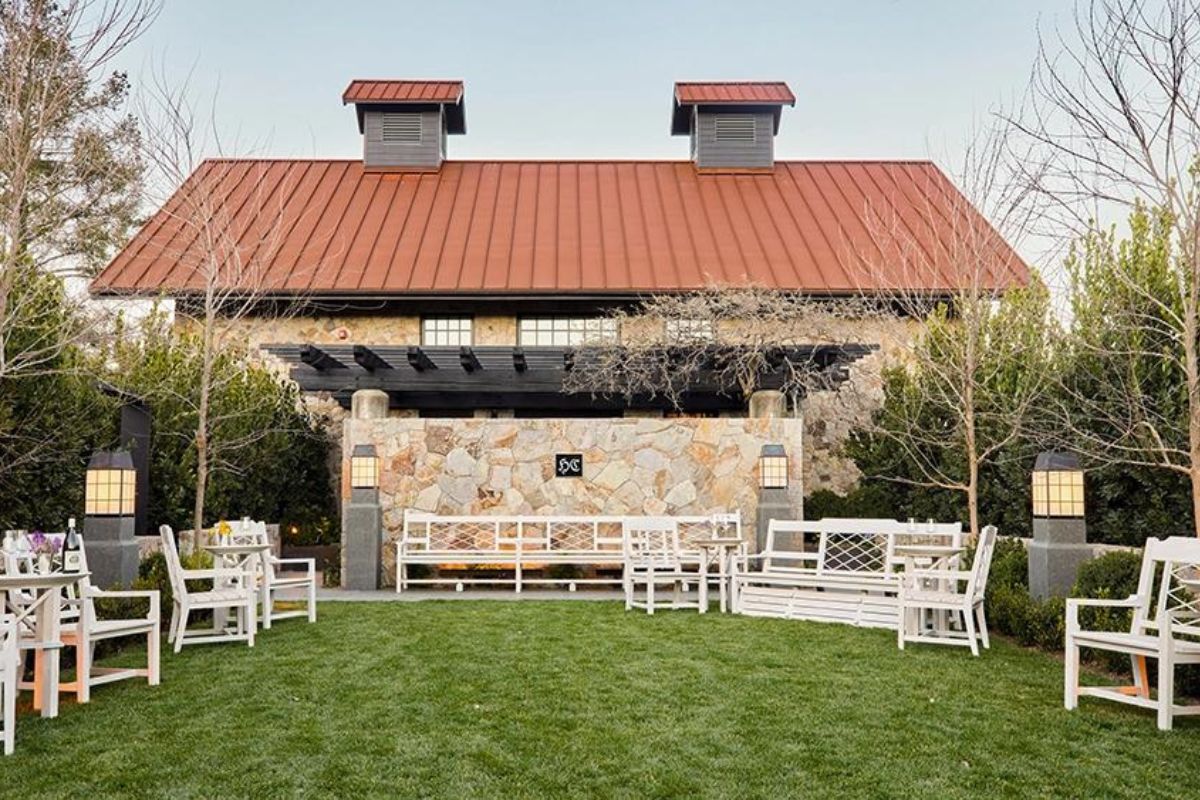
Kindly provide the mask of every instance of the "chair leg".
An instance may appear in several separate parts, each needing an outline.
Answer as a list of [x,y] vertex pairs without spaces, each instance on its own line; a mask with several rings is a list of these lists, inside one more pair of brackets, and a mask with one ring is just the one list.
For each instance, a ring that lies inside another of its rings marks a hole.
[[976,608],[976,619],[984,649],[990,649],[990,644],[987,625],[985,615],[984,607],[981,602]]
[[[76,701],[81,704],[87,704],[90,700],[90,691],[89,680],[91,671],[92,647],[86,637],[79,635],[76,640],[76,674],[75,678],[76,694]],[[79,626],[82,630],[82,619]]]
[[189,610],[186,605],[179,606],[179,621],[174,642],[174,652],[178,654],[181,651],[188,622]]
[[905,606],[901,605],[898,610],[897,629],[897,644],[899,650],[905,650],[905,636],[906,638],[909,611]]
[[168,643],[173,643],[178,634],[177,629],[179,618],[179,602],[173,602],[172,607],[172,613],[169,628],[168,639]]
[[1075,710],[1078,705],[1078,689],[1080,658],[1080,649],[1075,643],[1074,637],[1068,633],[1066,640],[1064,676],[1064,707],[1068,710]]
[[156,686],[160,684],[161,674],[161,622],[156,620],[152,631],[147,634],[147,676],[149,685]]
[[248,616],[248,623],[247,627],[248,635],[248,646],[252,648],[254,644],[257,625],[256,613],[257,609],[257,603],[252,600],[245,609]]
[[265,587],[262,594],[262,625],[265,630],[270,630],[273,611],[273,590],[269,587]]
[[1159,730],[1171,730],[1173,722],[1174,686],[1174,664],[1169,654],[1164,651],[1159,661],[1157,704],[1157,726]]
[[314,576],[308,587],[308,622],[315,623],[317,619],[316,588],[316,581]]
[[3,751],[5,755],[10,755],[14,752],[15,744],[16,702],[18,676],[16,663],[10,663],[3,666],[0,675],[0,695],[3,705],[0,715],[0,722],[2,722],[3,744]]
[[706,613],[708,609],[708,584],[707,575],[702,575],[698,588],[699,600],[699,613]]
[[974,617],[970,608],[968,607],[962,611],[962,615],[971,650],[973,656],[979,656],[979,649],[975,627]]

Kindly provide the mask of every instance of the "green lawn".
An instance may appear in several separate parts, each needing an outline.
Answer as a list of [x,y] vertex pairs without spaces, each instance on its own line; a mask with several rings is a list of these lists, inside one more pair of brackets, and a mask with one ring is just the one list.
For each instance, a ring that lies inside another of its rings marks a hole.
[[234,645],[196,646],[164,656],[162,687],[129,682],[97,689],[89,707],[66,701],[57,721],[20,714],[16,755],[0,760],[0,797],[23,797],[547,797],[905,797],[1184,797],[1195,791],[1200,769],[1200,720],[1183,720],[1171,734],[1156,733],[1151,713],[1086,699],[1074,714],[1061,709],[1061,664],[1001,641],[979,660],[959,649],[913,646],[901,654],[889,633],[848,627],[688,613],[626,613],[618,603],[442,601],[416,604],[323,604],[317,626],[290,619],[263,635],[253,650]]

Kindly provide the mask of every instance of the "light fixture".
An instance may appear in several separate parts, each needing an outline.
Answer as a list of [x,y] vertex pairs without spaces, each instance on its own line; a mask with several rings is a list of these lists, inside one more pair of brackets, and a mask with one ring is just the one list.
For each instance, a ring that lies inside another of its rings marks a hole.
[[135,507],[136,474],[130,453],[124,451],[98,451],[92,455],[87,467],[85,483],[85,515],[90,516],[133,516]]
[[1081,518],[1085,515],[1083,474],[1078,457],[1071,453],[1057,452],[1043,452],[1037,456],[1032,474],[1032,512],[1035,517],[1070,517]]
[[374,489],[379,487],[380,469],[380,462],[374,445],[366,444],[360,444],[353,447],[350,462],[351,488],[359,488]]
[[778,444],[767,444],[762,447],[759,462],[759,471],[760,489],[783,489],[787,487],[789,469],[787,456],[783,446]]

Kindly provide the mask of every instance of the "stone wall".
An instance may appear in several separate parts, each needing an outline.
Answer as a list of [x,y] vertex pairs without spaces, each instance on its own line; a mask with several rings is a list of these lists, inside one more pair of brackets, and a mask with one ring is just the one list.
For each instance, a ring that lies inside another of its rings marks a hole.
[[[763,443],[783,443],[789,452],[798,453],[802,422],[793,419],[705,418],[520,419],[389,419],[379,420],[346,420],[343,439],[344,458],[355,444],[374,443],[380,456],[384,537],[383,560],[385,581],[394,581],[395,541],[401,533],[405,507],[445,514],[708,514],[720,511],[741,510],[747,537],[752,539],[757,491],[757,462]],[[583,453],[583,478],[554,478],[553,458],[556,453]],[[794,503],[799,504],[799,467],[793,458]]]

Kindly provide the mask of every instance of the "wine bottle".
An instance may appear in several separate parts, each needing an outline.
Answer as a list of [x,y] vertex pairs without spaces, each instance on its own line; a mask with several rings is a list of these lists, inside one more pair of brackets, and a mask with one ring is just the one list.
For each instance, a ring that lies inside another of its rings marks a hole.
[[75,518],[70,518],[68,522],[68,529],[64,539],[62,551],[63,565],[63,572],[77,573],[82,571],[82,542],[76,531]]

